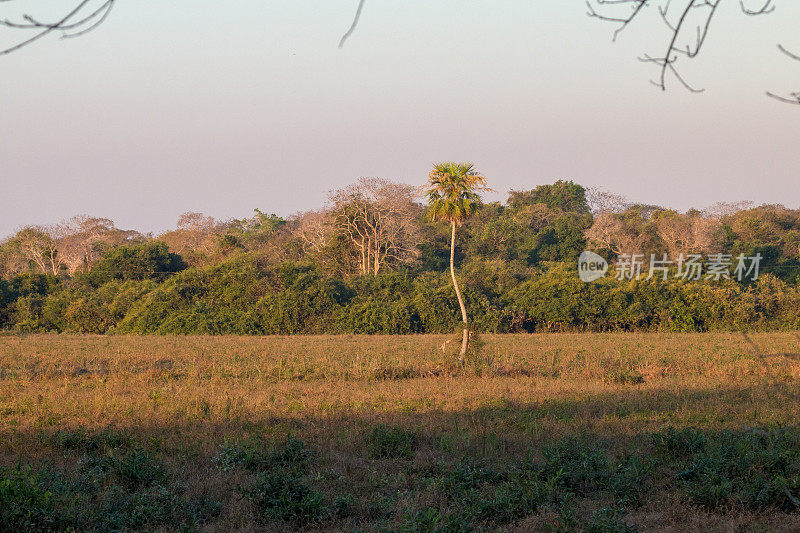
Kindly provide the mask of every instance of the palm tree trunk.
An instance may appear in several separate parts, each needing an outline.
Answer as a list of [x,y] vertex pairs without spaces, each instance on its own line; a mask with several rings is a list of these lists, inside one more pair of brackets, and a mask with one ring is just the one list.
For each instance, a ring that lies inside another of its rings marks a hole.
[[461,310],[463,325],[463,333],[462,344],[459,356],[459,363],[463,363],[467,350],[469,339],[469,335],[467,313],[463,298],[456,279],[454,265],[455,240],[456,228],[456,224],[454,220],[451,224],[452,226],[451,240],[450,263],[450,269],[452,280]]

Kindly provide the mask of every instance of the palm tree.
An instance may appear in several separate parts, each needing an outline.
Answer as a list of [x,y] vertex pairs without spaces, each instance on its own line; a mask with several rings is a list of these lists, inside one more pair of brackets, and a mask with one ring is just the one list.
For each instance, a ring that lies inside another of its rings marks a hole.
[[465,304],[455,276],[454,261],[456,227],[462,225],[481,205],[480,191],[491,191],[486,186],[486,178],[479,174],[472,163],[443,162],[435,164],[429,175],[429,179],[422,190],[431,209],[432,220],[447,220],[451,225],[450,271],[453,284],[460,307],[463,324],[463,339],[458,362],[463,363],[469,341],[468,319]]

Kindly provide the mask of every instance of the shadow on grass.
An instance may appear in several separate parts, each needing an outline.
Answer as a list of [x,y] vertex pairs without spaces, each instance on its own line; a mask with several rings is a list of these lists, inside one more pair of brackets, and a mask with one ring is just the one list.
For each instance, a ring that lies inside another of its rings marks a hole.
[[[762,349],[752,340],[746,332],[742,331],[742,334],[745,340],[752,350],[752,354],[760,359],[773,358],[779,358],[781,357],[793,360],[800,360],[800,352],[788,352],[768,353],[764,353]],[[795,333],[794,335],[800,344],[800,334]]]
[[[450,412],[365,411],[318,417],[272,417],[249,413],[224,421],[206,420],[144,427],[64,428],[18,431],[6,435],[0,474],[0,531],[35,529],[44,530],[259,529],[292,528],[346,530],[462,531],[519,527],[524,530],[585,531],[632,531],[635,524],[647,530],[666,520],[679,529],[701,519],[729,527],[736,522],[798,525],[800,502],[800,429],[752,410],[800,404],[800,389],[774,383],[761,387],[732,387],[696,390],[655,390],[636,387],[568,399],[526,403],[500,400],[474,410]],[[687,513],[681,518],[651,507],[653,501],[670,502]]]

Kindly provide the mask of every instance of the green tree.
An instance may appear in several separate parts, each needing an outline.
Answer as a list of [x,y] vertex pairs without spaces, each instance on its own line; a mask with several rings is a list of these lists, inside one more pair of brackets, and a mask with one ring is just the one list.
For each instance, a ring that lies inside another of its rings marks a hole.
[[166,244],[162,242],[149,242],[130,246],[122,246],[111,251],[88,273],[83,276],[91,285],[98,286],[113,280],[143,280],[150,279],[162,281],[171,275],[185,269],[186,265],[181,256],[170,252]]
[[463,327],[463,335],[462,344],[459,356],[459,362],[463,362],[469,342],[468,318],[464,301],[456,279],[454,263],[455,249],[456,227],[461,225],[479,208],[482,203],[479,192],[490,190],[486,186],[486,179],[477,171],[472,163],[443,162],[435,164],[429,175],[429,179],[423,188],[424,193],[431,210],[431,216],[433,220],[444,220],[451,223],[450,271],[453,285],[458,299],[462,317]]
[[554,183],[541,185],[532,190],[526,191],[517,191],[513,190],[509,192],[508,204],[511,209],[517,211],[536,204],[544,204],[552,210],[585,214],[590,212],[586,196],[586,189],[582,186],[571,181],[559,180]]

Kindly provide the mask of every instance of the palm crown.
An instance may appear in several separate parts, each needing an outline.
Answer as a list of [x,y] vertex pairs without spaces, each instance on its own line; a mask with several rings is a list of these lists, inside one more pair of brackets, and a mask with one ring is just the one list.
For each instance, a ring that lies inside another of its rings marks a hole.
[[481,199],[478,192],[491,190],[486,185],[486,179],[476,171],[472,163],[443,162],[435,164],[429,175],[429,180],[423,188],[423,192],[431,208],[432,217],[434,220],[441,219],[461,225],[481,204]]

